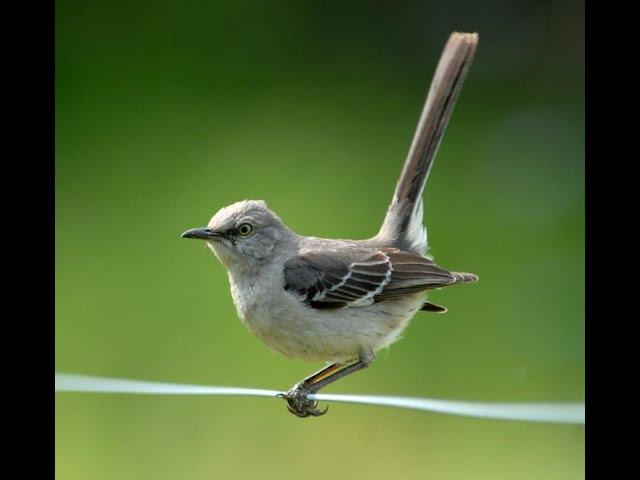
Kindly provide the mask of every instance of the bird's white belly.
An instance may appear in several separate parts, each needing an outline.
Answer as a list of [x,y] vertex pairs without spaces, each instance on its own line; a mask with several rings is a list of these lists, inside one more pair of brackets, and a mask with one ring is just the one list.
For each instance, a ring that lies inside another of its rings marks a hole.
[[312,361],[322,361],[337,362],[357,358],[363,353],[372,353],[387,347],[399,337],[411,318],[422,306],[424,299],[421,293],[410,295],[394,301],[386,301],[362,307],[352,307],[330,310],[313,309],[302,302],[300,298],[284,290],[281,286],[271,287],[267,285],[260,287],[254,284],[240,284],[232,282],[232,295],[239,315],[245,326],[271,348],[289,357]]

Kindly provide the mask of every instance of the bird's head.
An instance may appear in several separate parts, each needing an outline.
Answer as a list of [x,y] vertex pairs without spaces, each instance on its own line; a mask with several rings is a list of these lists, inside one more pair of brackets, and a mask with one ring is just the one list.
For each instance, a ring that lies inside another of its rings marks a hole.
[[253,268],[266,264],[279,253],[279,246],[287,245],[295,236],[274,212],[268,208],[265,202],[260,200],[244,200],[220,209],[212,218],[206,227],[196,228],[188,230],[182,234],[183,238],[199,239],[204,240],[224,266],[230,271],[241,269]]

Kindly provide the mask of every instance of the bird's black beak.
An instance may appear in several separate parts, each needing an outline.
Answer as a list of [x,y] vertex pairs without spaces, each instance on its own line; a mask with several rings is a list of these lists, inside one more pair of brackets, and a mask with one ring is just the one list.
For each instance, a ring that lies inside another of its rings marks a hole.
[[199,239],[206,240],[210,240],[221,236],[221,234],[207,227],[201,227],[199,228],[193,228],[186,231],[180,236],[183,238]]

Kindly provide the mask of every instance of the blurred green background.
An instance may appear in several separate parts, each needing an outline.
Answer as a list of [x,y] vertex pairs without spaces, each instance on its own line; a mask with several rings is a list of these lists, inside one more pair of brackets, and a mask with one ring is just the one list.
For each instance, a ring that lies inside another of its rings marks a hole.
[[[402,340],[380,355],[372,368],[333,385],[327,392],[373,393],[490,401],[578,401],[584,399],[584,52],[582,3],[561,1],[277,2],[56,1],[56,371],[159,381],[284,389],[322,365],[293,361],[271,352],[240,325],[230,296],[226,273],[201,243],[179,239],[184,229],[205,224],[221,206],[246,198],[264,199],[298,233],[341,238],[365,238],[377,232],[405,156],[440,52],[451,30],[480,32],[480,47],[443,142],[425,194],[425,215],[433,255],[445,267],[478,273],[479,284],[435,291],[430,298],[449,307],[447,315],[417,314]],[[59,479],[333,478],[572,479],[584,477],[584,427],[483,420],[383,408],[334,404],[324,418],[300,420],[287,413],[282,402],[263,399],[62,394],[56,396],[56,472]]]

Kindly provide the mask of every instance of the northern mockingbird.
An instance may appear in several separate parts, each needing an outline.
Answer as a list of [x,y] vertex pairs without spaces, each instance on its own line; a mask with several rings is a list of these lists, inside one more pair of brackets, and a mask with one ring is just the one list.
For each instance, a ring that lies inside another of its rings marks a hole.
[[427,233],[423,223],[422,194],[432,162],[474,55],[478,39],[477,34],[455,33],[451,35],[443,51],[406,161],[382,226],[377,235],[367,240],[337,240],[303,236],[295,233],[261,200],[245,200],[223,208],[216,213],[205,228],[189,229],[181,237],[204,240],[228,272],[232,296],[239,316],[246,327],[272,349],[292,358],[329,362],[328,366],[298,383],[283,395],[291,412],[300,417],[317,416],[325,414],[306,396],[343,377],[370,365],[377,351],[385,348],[398,339],[412,317],[419,311],[445,312],[446,308],[424,300],[424,291],[461,283],[475,282],[479,278],[475,274],[453,272],[440,267],[427,257]]

